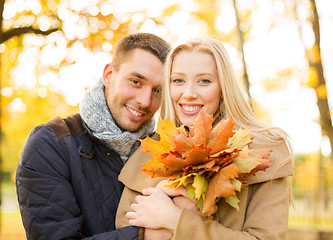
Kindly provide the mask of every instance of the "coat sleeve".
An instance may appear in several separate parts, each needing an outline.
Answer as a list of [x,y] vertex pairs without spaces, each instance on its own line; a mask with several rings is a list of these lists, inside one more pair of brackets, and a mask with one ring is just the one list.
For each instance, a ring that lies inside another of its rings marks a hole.
[[286,177],[252,185],[244,222],[242,231],[225,227],[224,225],[212,220],[204,220],[199,216],[188,210],[183,209],[174,234],[174,240],[188,239],[195,240],[205,239],[210,240],[228,239],[249,240],[255,239],[270,240],[281,240],[285,238],[288,222],[289,196],[289,185]]
[[[30,135],[22,151],[19,164],[17,168],[16,185],[19,205],[23,223],[26,233],[27,239],[83,239],[86,235],[83,226],[83,217],[70,181],[70,171],[68,167],[67,160],[70,154],[67,149],[64,142],[59,140],[51,128],[47,126],[39,126],[34,129]],[[134,227],[126,227],[118,230],[97,234],[86,239],[137,239],[138,233],[138,228]]]

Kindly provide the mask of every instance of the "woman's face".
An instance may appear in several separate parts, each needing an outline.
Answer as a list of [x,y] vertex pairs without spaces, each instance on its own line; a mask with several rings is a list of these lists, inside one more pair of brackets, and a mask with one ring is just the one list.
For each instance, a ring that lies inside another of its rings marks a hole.
[[170,92],[171,98],[176,115],[183,125],[192,125],[195,118],[203,107],[207,113],[214,114],[219,107],[221,95],[221,89],[218,77],[215,60],[210,54],[206,53],[190,51],[182,51],[176,55],[172,64],[170,84]]

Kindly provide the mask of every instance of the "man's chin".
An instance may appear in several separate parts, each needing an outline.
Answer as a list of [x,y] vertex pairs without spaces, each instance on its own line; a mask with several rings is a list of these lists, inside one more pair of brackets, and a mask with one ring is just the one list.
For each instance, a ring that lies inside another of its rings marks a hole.
[[126,131],[134,132],[140,129],[144,123],[143,121],[142,123],[138,123],[134,124],[134,123],[123,124],[119,127],[123,130]]

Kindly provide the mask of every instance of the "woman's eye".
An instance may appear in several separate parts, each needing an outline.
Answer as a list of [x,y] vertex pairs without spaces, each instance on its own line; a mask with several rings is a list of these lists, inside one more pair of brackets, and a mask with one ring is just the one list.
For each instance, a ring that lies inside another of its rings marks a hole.
[[205,84],[206,85],[212,82],[208,79],[203,79],[199,80],[200,85],[201,84]]
[[173,83],[179,84],[185,82],[183,80],[179,79],[173,79],[172,82]]

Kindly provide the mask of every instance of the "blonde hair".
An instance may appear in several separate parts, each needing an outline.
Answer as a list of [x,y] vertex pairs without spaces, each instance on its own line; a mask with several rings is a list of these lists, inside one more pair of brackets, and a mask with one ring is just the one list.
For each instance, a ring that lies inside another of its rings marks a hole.
[[166,59],[163,86],[161,113],[161,118],[173,121],[179,126],[180,124],[175,114],[170,95],[170,77],[172,69],[172,64],[174,59],[177,54],[183,51],[193,51],[206,53],[211,55],[215,59],[220,84],[222,92],[222,99],[219,109],[219,115],[227,117],[232,116],[234,120],[236,128],[251,128],[252,135],[256,140],[267,141],[267,143],[276,144],[286,143],[289,151],[289,156],[285,160],[281,162],[282,165],[290,160],[292,153],[291,145],[287,133],[280,128],[271,126],[260,121],[255,115],[246,97],[244,87],[239,84],[235,76],[231,62],[225,49],[220,41],[212,38],[207,38],[203,39],[192,39],[176,47],[170,51]]

